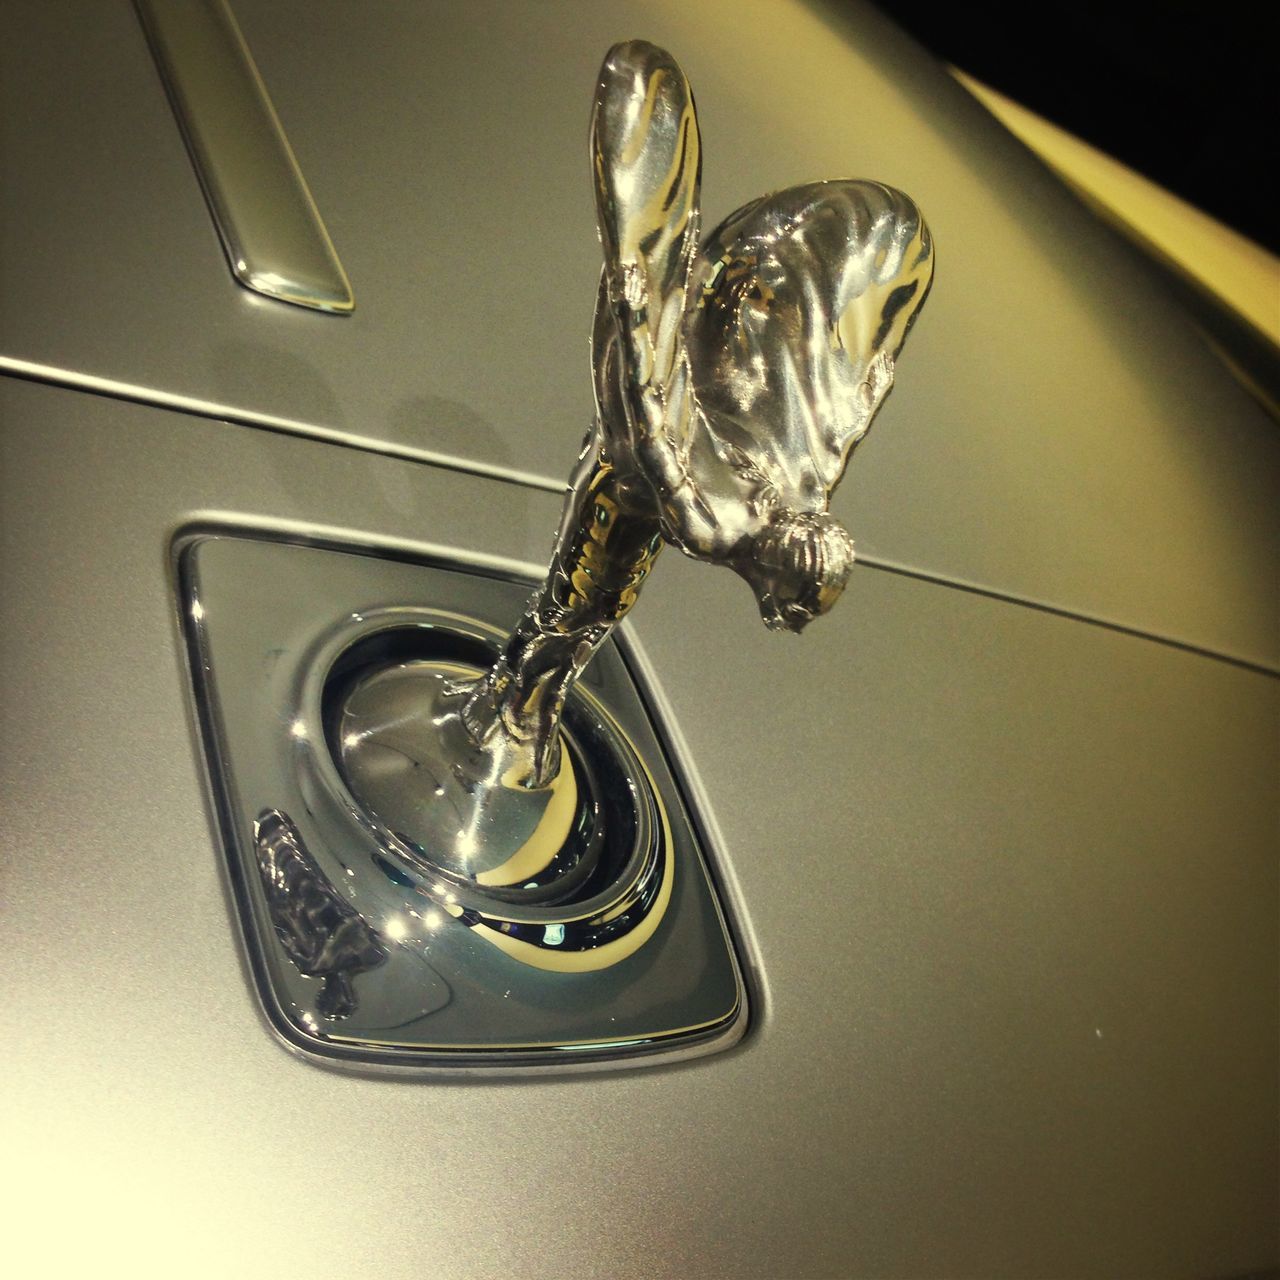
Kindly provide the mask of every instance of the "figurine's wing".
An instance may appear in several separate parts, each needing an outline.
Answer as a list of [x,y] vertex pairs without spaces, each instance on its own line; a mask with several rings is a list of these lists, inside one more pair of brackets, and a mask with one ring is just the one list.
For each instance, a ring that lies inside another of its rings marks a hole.
[[629,414],[639,417],[631,426],[643,434],[658,430],[657,410],[676,367],[685,289],[698,235],[700,174],[700,139],[692,93],[685,76],[670,54],[644,41],[633,41],[613,46],[602,65],[593,111],[591,145],[598,224],[604,255],[603,298],[617,324],[618,358]]
[[801,510],[821,510],[892,383],[894,363],[929,291],[933,270],[932,236],[909,197],[878,182],[847,180],[807,184],[764,196],[733,214],[710,232],[694,266],[684,324],[684,345],[696,400],[716,433],[732,439],[775,479],[782,505]]

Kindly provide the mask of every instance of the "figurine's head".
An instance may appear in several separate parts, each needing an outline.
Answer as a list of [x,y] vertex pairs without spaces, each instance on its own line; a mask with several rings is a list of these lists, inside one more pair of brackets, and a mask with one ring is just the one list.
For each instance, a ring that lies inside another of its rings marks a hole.
[[815,618],[827,612],[841,595],[854,563],[854,543],[844,526],[829,514],[782,509],[775,512],[760,534],[748,544],[746,551],[732,566],[752,587],[764,622],[770,629],[798,632]]

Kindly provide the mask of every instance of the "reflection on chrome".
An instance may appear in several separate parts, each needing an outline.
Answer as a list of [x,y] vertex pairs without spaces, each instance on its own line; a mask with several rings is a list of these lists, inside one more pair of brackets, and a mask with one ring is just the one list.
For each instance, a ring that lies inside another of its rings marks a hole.
[[258,816],[254,829],[259,868],[271,918],[282,946],[303,976],[320,979],[322,986],[315,1003],[318,1011],[329,1020],[349,1017],[358,1007],[352,979],[385,963],[389,953],[385,944],[320,871],[293,822],[280,810],[266,810]]

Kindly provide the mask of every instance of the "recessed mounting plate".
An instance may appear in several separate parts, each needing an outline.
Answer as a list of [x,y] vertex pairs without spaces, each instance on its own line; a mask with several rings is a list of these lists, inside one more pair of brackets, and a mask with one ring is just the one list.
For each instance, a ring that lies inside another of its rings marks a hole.
[[610,640],[581,679],[584,714],[602,717],[631,744],[664,814],[670,902],[650,937],[615,963],[593,970],[555,967],[553,931],[540,949],[551,963],[526,963],[449,894],[389,859],[336,782],[318,693],[335,661],[355,646],[419,647],[426,657],[438,642],[471,647],[482,660],[493,654],[526,600],[531,585],[461,567],[386,558],[365,550],[301,544],[237,532],[187,532],[176,545],[181,613],[188,641],[195,698],[230,878],[258,991],[269,1020],[289,1044],[309,1054],[358,1066],[408,1070],[506,1069],[519,1072],[624,1065],[709,1053],[736,1043],[746,1026],[746,993],[735,950],[693,826],[622,650]]

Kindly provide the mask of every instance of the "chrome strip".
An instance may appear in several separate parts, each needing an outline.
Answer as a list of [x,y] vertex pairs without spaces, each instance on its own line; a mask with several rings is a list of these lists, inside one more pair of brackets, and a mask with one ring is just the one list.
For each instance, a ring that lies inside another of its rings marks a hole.
[[135,0],[138,13],[236,278],[248,288],[284,302],[344,315],[355,309],[352,290],[282,128],[264,84],[226,0]]
[[1067,607],[972,582],[962,578],[939,575],[886,559],[859,554],[857,565],[999,601],[1172,648],[1200,657],[1222,662],[1257,674],[1280,679],[1280,667],[1263,660],[1245,657],[1222,650],[1214,649],[1164,633],[1145,629],[1103,616],[1081,612]]
[[566,489],[563,481],[516,469],[297,420],[22,359],[0,355],[0,376],[6,375],[235,424],[317,439],[326,443],[516,484],[560,495]]

